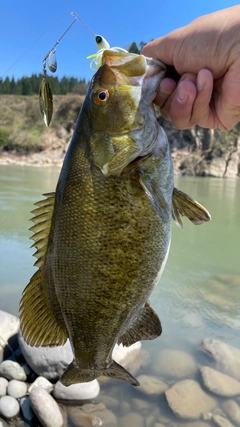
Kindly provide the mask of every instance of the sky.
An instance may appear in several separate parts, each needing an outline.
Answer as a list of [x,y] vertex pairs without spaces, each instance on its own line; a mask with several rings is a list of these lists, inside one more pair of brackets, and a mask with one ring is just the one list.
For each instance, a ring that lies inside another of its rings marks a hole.
[[[42,60],[73,21],[72,12],[76,12],[85,22],[94,34],[100,34],[108,41],[111,47],[118,46],[127,49],[134,40],[137,44],[142,41],[147,42],[155,38],[162,36],[175,29],[187,24],[199,16],[239,4],[229,0],[203,0],[199,1],[189,0],[170,0],[166,1],[158,0],[103,0],[99,2],[95,0],[78,1],[74,0],[42,0],[37,2],[28,0],[0,0],[0,75],[3,79],[7,77],[18,79],[24,76],[30,76],[34,73],[38,74],[42,72]],[[91,79],[93,72],[90,68],[90,61],[85,58],[97,50],[93,36],[78,19],[62,39],[56,48],[57,66],[56,76],[60,79],[64,76]]]

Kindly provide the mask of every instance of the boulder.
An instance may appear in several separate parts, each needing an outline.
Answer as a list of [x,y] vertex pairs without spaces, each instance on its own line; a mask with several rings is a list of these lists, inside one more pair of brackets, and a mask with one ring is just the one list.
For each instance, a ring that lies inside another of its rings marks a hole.
[[205,366],[200,369],[202,375],[204,386],[213,393],[221,396],[230,397],[235,396],[240,394],[240,382],[229,376],[209,367]]
[[174,414],[184,419],[189,419],[194,420],[199,419],[206,413],[207,413],[217,406],[217,401],[202,390],[200,386],[196,381],[192,380],[183,380],[175,384],[165,392],[166,397],[169,407],[173,410]]
[[216,363],[219,370],[235,378],[240,381],[240,349],[237,348],[221,341],[209,338],[205,338],[201,346],[201,350],[205,352],[209,356],[214,359]]
[[158,375],[162,375],[165,378],[170,378],[179,379],[186,378],[193,375],[197,370],[197,365],[193,357],[189,354],[183,351],[174,349],[162,349],[158,354],[153,365],[153,372]]

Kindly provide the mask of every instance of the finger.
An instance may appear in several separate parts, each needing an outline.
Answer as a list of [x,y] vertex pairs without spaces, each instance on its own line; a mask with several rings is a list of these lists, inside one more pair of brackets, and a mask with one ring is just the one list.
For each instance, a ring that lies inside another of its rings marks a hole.
[[213,90],[213,76],[211,72],[207,69],[203,69],[198,72],[197,78],[197,94],[194,103],[193,107],[192,112],[191,122],[199,125],[200,126],[208,128],[212,128],[216,127],[216,121],[214,117],[215,114],[211,107],[211,101]]
[[157,94],[155,100],[154,98],[154,103],[159,106],[161,107],[167,100],[168,98],[173,92],[176,88],[177,84],[175,81],[170,78],[164,78],[161,82],[159,86]]
[[165,119],[173,121],[173,125],[179,129],[185,129],[193,126],[192,120],[192,112],[193,106],[197,93],[197,76],[192,73],[185,73],[181,78],[175,90],[169,97],[161,109],[161,113]]

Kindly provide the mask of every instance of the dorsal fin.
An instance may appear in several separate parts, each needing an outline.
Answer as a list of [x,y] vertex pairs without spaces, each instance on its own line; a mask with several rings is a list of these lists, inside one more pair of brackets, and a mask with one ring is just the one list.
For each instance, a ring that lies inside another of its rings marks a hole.
[[[54,297],[54,307],[58,309],[53,311],[50,302],[45,280],[43,280],[43,268],[48,245],[48,241],[51,225],[51,220],[54,207],[55,197],[55,193],[43,194],[47,198],[34,204],[38,206],[32,213],[34,213],[32,220],[35,224],[31,229],[34,233],[30,238],[35,241],[33,245],[37,250],[34,255],[38,258],[35,264],[40,268],[32,277],[28,285],[24,290],[20,305],[20,326],[24,340],[31,346],[51,346],[62,345],[66,342],[68,335],[66,327],[59,308],[57,298],[55,295],[55,289],[50,289]],[[51,281],[50,276],[47,281]]]

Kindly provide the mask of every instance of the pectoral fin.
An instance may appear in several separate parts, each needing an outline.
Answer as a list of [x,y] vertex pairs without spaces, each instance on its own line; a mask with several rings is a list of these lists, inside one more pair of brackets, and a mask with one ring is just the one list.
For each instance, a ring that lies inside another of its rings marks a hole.
[[151,340],[157,338],[162,333],[162,329],[160,319],[151,307],[148,301],[147,301],[144,306],[141,313],[139,315],[128,330],[118,339],[118,344],[122,344],[125,346],[129,346],[140,340]]
[[161,191],[153,180],[149,180],[143,176],[145,175],[139,171],[139,182],[143,189],[146,195],[156,210],[157,212],[164,222],[167,222],[169,217],[168,213],[167,204]]
[[186,194],[180,190],[174,188],[173,192],[172,203],[172,216],[177,225],[181,228],[183,228],[183,223],[181,217],[186,216],[194,225],[199,225],[212,219],[209,213],[203,206]]

